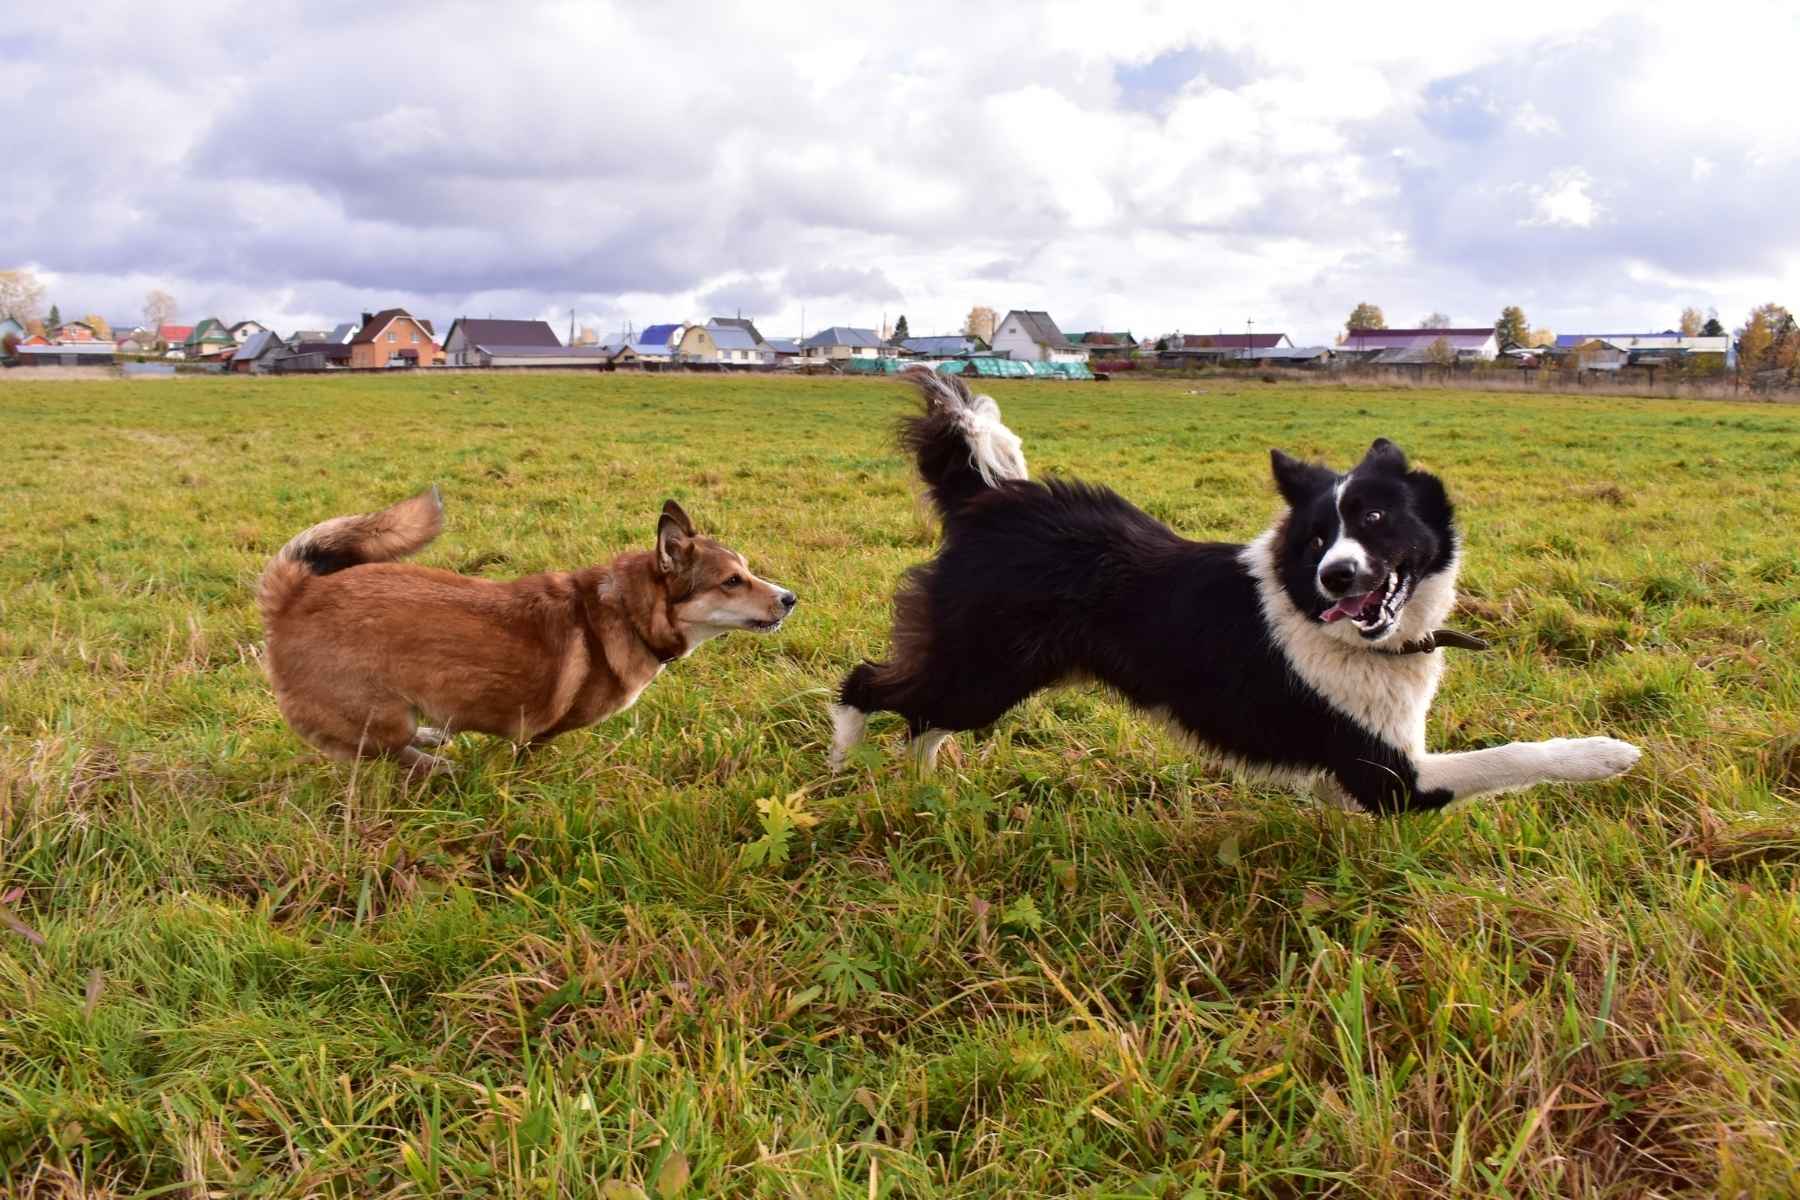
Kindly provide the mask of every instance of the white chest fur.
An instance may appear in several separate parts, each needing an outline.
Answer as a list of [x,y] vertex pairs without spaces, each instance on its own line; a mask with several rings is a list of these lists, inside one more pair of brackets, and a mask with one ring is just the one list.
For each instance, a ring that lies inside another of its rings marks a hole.
[[[1426,716],[1442,676],[1443,656],[1439,653],[1398,655],[1380,653],[1364,642],[1347,621],[1324,625],[1300,612],[1280,583],[1274,563],[1275,530],[1269,530],[1245,547],[1239,558],[1255,580],[1262,611],[1272,639],[1296,675],[1331,706],[1389,744],[1416,756],[1424,755]],[[1420,581],[1385,644],[1398,645],[1439,628],[1454,604],[1456,561],[1446,571]]]

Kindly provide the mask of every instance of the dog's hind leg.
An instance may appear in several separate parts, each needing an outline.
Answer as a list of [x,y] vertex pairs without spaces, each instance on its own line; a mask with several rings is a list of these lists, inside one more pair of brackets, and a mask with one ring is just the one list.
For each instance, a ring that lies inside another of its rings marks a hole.
[[828,765],[832,771],[841,770],[847,761],[850,752],[862,741],[866,728],[868,713],[861,709],[842,703],[830,707],[833,729],[832,743],[828,755]]
[[952,730],[933,728],[929,728],[918,734],[910,741],[908,749],[916,768],[921,774],[928,775],[935,772],[938,754],[943,744],[952,734]]
[[420,724],[413,732],[411,743],[414,747],[425,749],[435,748],[448,744],[454,736],[448,729]]

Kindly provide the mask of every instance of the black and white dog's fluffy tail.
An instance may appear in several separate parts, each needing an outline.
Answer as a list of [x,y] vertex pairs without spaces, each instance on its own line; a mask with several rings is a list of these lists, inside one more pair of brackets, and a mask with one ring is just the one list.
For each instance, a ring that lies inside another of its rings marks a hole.
[[1020,438],[1003,424],[997,403],[989,396],[972,394],[962,379],[921,367],[910,370],[905,375],[919,390],[924,403],[923,413],[904,419],[901,428],[901,444],[914,456],[917,468],[941,517],[949,519],[975,496],[1007,481],[1029,478]]

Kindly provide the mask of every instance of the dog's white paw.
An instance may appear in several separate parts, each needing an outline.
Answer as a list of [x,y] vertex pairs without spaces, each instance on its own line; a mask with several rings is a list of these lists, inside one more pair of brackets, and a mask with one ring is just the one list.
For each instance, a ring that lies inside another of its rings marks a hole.
[[421,725],[415,728],[412,741],[415,746],[435,747],[447,744],[453,736],[446,730],[431,726]]
[[1590,737],[1573,739],[1553,739],[1545,744],[1556,779],[1573,782],[1594,781],[1613,777],[1628,771],[1641,757],[1641,749],[1629,743],[1608,737]]
[[830,710],[833,726],[833,738],[827,761],[829,769],[834,773],[844,769],[850,753],[860,742],[866,729],[867,713],[846,705],[832,704]]

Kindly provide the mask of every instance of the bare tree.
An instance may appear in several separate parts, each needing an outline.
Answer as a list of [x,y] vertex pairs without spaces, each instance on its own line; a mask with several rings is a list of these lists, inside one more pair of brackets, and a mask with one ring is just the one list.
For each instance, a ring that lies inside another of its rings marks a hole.
[[965,336],[980,338],[983,342],[991,343],[998,320],[995,310],[989,306],[977,305],[971,309],[965,321],[964,332]]
[[1705,317],[1696,307],[1689,306],[1682,310],[1679,323],[1679,332],[1685,337],[1691,337],[1699,335],[1704,325]]
[[10,317],[23,324],[40,316],[45,290],[31,270],[22,268],[0,270],[0,317]]
[[1449,315],[1435,310],[1419,320],[1419,328],[1428,329],[1439,329],[1450,328],[1453,324],[1452,319]]
[[1426,348],[1426,355],[1429,362],[1436,366],[1443,367],[1455,366],[1457,359],[1456,351],[1448,339],[1444,337],[1439,337]]
[[145,297],[143,312],[145,323],[152,331],[160,330],[161,326],[172,322],[178,310],[176,299],[162,289],[153,289]]

